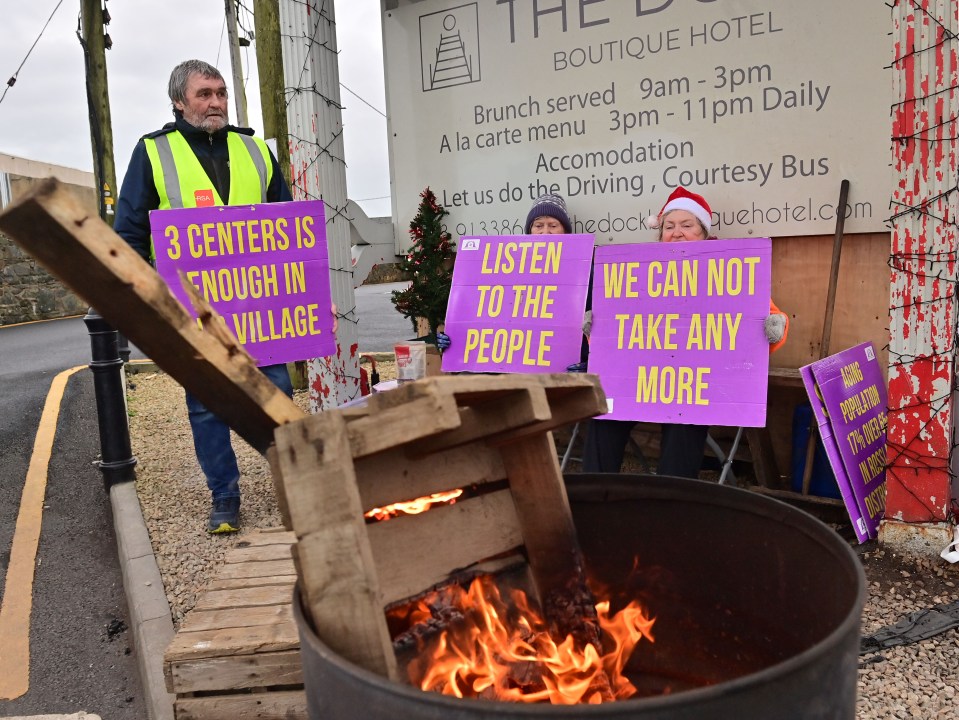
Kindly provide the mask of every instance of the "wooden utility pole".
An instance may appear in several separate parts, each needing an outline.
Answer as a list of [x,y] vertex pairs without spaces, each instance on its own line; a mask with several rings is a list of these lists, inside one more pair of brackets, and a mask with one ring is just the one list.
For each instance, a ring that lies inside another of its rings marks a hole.
[[81,0],[82,43],[84,52],[87,95],[95,180],[98,191],[99,216],[112,227],[115,207],[116,185],[112,124],[109,100],[105,52],[106,48],[103,18],[102,0]]
[[248,127],[249,125],[245,92],[243,79],[242,62],[240,55],[235,0],[225,0],[226,17],[233,81],[233,95],[235,100],[237,115],[236,124],[241,127]]
[[256,51],[265,139],[274,138],[276,142],[276,158],[288,185],[291,183],[290,158],[288,137],[287,108],[280,33],[278,0],[253,0],[256,37]]

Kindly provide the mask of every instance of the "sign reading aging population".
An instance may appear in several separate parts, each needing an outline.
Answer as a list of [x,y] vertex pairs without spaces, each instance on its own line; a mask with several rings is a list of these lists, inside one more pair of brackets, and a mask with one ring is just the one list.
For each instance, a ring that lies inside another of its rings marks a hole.
[[333,322],[323,201],[293,202],[162,210],[149,213],[158,272],[176,297],[195,316],[179,276],[183,275],[222,317],[228,329],[261,366],[330,355],[336,351]]
[[767,238],[664,243],[645,243],[601,247],[596,250],[592,299],[593,318],[588,370],[599,375],[609,404],[609,413],[603,418],[706,425],[761,426],[765,425],[769,346],[762,327],[769,312],[771,276],[771,241]]
[[593,248],[593,235],[531,235],[468,237],[461,238],[455,264],[445,327],[452,344],[443,356],[442,371],[537,373],[564,372],[568,365],[579,362],[583,335],[582,330]]
[[872,344],[866,342],[801,368],[801,375],[810,400],[826,453],[836,478],[840,492],[860,543],[875,537],[885,506],[886,485],[885,480],[887,412],[887,396],[885,382]]

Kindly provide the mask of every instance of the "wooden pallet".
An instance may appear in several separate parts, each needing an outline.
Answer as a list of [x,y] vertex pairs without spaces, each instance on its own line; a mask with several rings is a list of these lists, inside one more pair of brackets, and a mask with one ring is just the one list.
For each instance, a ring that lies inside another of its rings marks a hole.
[[215,579],[205,590],[164,654],[164,670],[168,690],[176,695],[175,716],[177,720],[286,720],[307,717],[297,629],[292,614],[291,600],[296,576],[291,553],[294,535],[281,529],[252,532],[229,552]]
[[[551,429],[606,411],[606,400],[596,376],[569,373],[552,375],[448,376],[423,379],[371,397],[366,406],[322,413],[276,429],[276,447],[269,455],[283,519],[295,532],[294,556],[304,610],[321,640],[342,658],[394,680],[398,672],[383,607],[423,592],[490,558],[523,549],[536,593],[542,599],[569,586],[570,581],[584,582],[581,560]],[[490,490],[448,506],[373,524],[366,524],[363,513],[378,507],[476,485]]]

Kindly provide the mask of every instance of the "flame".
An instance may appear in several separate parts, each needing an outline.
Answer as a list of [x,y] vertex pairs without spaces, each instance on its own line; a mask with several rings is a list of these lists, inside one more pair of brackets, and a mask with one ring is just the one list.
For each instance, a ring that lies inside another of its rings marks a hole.
[[[444,630],[430,641],[408,668],[411,681],[422,689],[460,697],[475,697],[512,702],[565,704],[594,704],[631,697],[637,689],[621,671],[637,645],[644,637],[653,642],[651,630],[654,622],[635,601],[611,617],[609,601],[599,602],[596,607],[608,652],[589,644],[579,648],[571,635],[557,645],[549,634],[547,624],[538,612],[530,607],[525,594],[519,590],[510,591],[511,607],[504,602],[493,580],[488,577],[474,579],[467,591],[456,585],[443,590],[442,604],[450,603],[465,615],[465,622]],[[420,601],[411,616],[414,621],[428,619],[437,604],[435,595],[431,602]]]
[[455,500],[464,493],[462,489],[451,490],[451,491],[435,493],[427,496],[408,501],[399,502],[382,507],[376,507],[365,513],[364,517],[379,521],[386,520],[403,514],[412,515],[419,514],[428,510],[434,505],[441,504],[455,504]]

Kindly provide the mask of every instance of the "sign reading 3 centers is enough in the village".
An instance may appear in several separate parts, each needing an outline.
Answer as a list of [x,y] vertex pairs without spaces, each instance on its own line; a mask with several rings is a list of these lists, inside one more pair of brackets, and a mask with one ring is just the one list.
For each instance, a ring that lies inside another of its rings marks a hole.
[[443,355],[442,370],[447,371],[508,372],[532,373],[564,372],[569,364],[580,362],[583,323],[594,237],[586,235],[463,237],[456,260],[445,328],[452,345]]
[[589,372],[599,374],[611,411],[605,418],[708,425],[759,426],[765,425],[769,346],[762,326],[769,313],[771,245],[769,238],[623,245],[596,249],[592,301],[593,323],[590,341]]
[[150,218],[157,268],[175,296],[192,312],[192,306],[178,276],[182,273],[223,318],[227,327],[261,366],[330,355],[336,350],[332,325],[330,281],[323,204],[320,200],[280,203],[151,211]]
[[825,450],[859,542],[874,538],[884,511],[886,488],[885,475],[886,453],[887,403],[886,385],[872,343],[864,343],[800,368],[801,375],[810,400]]

